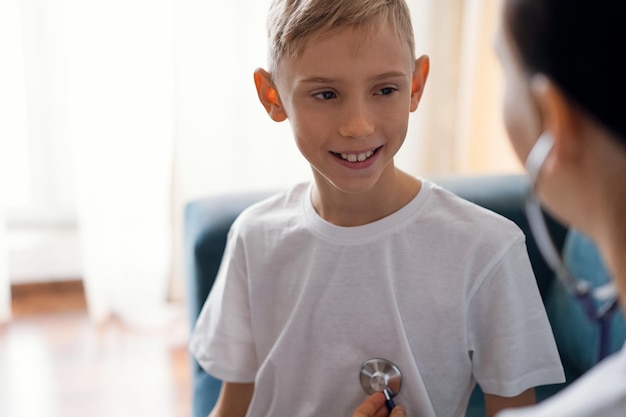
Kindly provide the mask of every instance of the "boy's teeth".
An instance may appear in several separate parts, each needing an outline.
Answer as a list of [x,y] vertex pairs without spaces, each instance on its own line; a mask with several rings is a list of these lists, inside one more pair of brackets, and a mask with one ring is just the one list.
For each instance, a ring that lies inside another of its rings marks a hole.
[[356,154],[350,154],[342,153],[341,155],[342,159],[346,160],[350,162],[360,162],[364,161],[373,155],[375,153],[372,151],[367,151],[366,153]]

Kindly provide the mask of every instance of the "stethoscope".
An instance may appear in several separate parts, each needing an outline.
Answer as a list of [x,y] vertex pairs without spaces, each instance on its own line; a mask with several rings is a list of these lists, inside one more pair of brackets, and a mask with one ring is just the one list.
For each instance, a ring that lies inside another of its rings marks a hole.
[[545,131],[539,138],[528,155],[525,166],[528,173],[531,185],[525,201],[526,214],[531,231],[544,258],[568,292],[580,303],[589,319],[599,326],[599,341],[598,362],[610,354],[610,326],[612,317],[617,307],[617,293],[612,281],[594,289],[588,282],[576,278],[565,265],[559,254],[548,230],[541,206],[539,201],[533,192],[540,169],[553,145],[553,138]]
[[392,399],[396,396],[400,390],[402,377],[399,369],[395,364],[388,360],[380,358],[374,358],[365,362],[361,367],[359,377],[361,384],[366,393],[370,395],[381,391],[385,397],[385,404],[389,412],[396,406]]

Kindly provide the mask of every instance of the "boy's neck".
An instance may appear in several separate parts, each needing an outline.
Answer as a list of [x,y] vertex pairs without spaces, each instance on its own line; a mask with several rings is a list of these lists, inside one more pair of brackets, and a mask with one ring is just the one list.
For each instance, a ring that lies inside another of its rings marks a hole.
[[381,219],[399,210],[411,201],[418,193],[421,188],[421,181],[398,169],[394,169],[391,180],[381,181],[371,189],[362,193],[346,193],[338,189],[315,173],[315,184],[311,198],[313,206],[320,217],[332,224],[346,227],[361,226]]

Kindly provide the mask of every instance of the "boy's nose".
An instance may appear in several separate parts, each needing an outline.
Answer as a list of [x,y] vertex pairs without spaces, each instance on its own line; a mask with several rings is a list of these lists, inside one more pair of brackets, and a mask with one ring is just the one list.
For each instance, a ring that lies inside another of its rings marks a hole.
[[343,137],[359,139],[366,137],[373,133],[375,129],[373,119],[369,113],[367,107],[360,103],[353,103],[353,104],[345,108],[341,115],[339,132]]

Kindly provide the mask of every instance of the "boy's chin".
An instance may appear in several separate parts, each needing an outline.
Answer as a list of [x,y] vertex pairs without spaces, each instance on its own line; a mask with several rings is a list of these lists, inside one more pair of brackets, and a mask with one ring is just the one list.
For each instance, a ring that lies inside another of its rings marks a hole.
[[379,178],[367,178],[351,179],[341,178],[343,179],[329,180],[327,177],[326,181],[329,186],[342,193],[351,196],[365,195],[368,193],[376,192],[377,180]]

